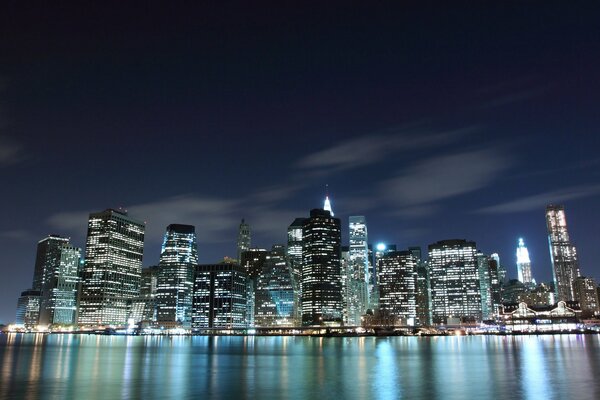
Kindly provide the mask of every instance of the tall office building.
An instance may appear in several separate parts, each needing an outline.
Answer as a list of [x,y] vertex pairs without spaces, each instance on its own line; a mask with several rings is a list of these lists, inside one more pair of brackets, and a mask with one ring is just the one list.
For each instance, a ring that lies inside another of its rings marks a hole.
[[17,304],[16,319],[15,323],[27,329],[33,329],[37,327],[39,319],[40,305],[41,293],[39,290],[29,289],[22,292]]
[[481,306],[482,320],[492,320],[499,313],[501,304],[501,287],[498,274],[497,262],[495,258],[486,255],[482,253],[477,253],[477,263],[480,288]]
[[226,329],[247,327],[246,311],[247,307],[247,275],[245,270],[236,263],[222,263],[220,264],[200,265],[196,266],[193,297],[192,329],[196,331],[206,328],[219,328]]
[[546,208],[546,219],[548,234],[550,254],[553,268],[553,276],[557,301],[575,301],[574,288],[574,283],[576,278],[580,276],[579,264],[575,246],[570,242],[564,208],[562,205],[548,205]]
[[596,283],[594,279],[590,277],[579,277],[575,279],[574,286],[575,298],[579,303],[584,317],[589,317],[600,314],[600,305]]
[[331,216],[331,212],[321,209],[312,209],[309,217],[305,221],[302,232],[303,244],[302,303],[302,325],[340,324],[342,319],[342,296],[340,259],[341,255],[341,227],[340,220]]
[[237,244],[237,259],[238,263],[241,263],[241,256],[243,252],[249,250],[251,247],[251,233],[249,224],[246,223],[244,219],[242,219],[239,228]]
[[500,258],[498,253],[492,253],[489,257],[492,259],[496,262],[498,278],[499,280],[501,288],[507,280],[507,274],[506,269],[502,266],[500,262]]
[[287,230],[287,244],[286,255],[291,269],[293,273],[294,280],[293,284],[296,308],[295,306],[295,318],[297,321],[301,321],[302,310],[301,308],[302,278],[302,227],[306,219],[307,218],[296,218],[289,226]]
[[156,299],[158,282],[159,266],[157,265],[144,268],[142,269],[140,291],[140,296],[136,299],[132,300],[132,304],[129,318],[134,320],[136,323],[143,321],[147,323],[156,322]]
[[349,294],[354,301],[352,303],[353,307],[348,314],[348,323],[351,325],[360,325],[360,316],[366,313],[370,303],[369,296],[369,270],[370,264],[368,258],[369,253],[368,248],[368,236],[365,216],[349,216],[349,272],[348,276]]
[[413,246],[408,248],[409,251],[417,261],[416,276],[416,325],[425,326],[431,325],[430,296],[430,290],[429,275],[427,266],[427,262],[422,259],[422,249],[418,246]]
[[326,187],[326,195],[325,197],[323,209],[330,212],[330,213],[333,218],[334,214],[332,208],[331,202],[329,198],[328,191],[328,184]]
[[431,290],[432,315],[433,323],[438,324],[445,324],[449,318],[471,321],[481,319],[481,301],[476,244],[470,241],[456,239],[441,241],[429,245],[429,266]]
[[524,242],[523,238],[519,238],[517,250],[516,254],[517,260],[517,267],[518,279],[527,287],[531,288],[535,287],[535,281],[532,275],[531,262],[528,250]]
[[379,307],[381,312],[387,315],[401,318],[403,325],[414,325],[416,318],[416,301],[417,279],[417,271],[418,261],[410,251],[394,251],[386,254],[380,259],[379,282]]
[[139,297],[145,225],[128,216],[126,212],[110,209],[100,212],[90,214],[86,244],[86,253],[82,276],[82,284],[78,323],[82,325],[125,325],[127,322],[130,300]]
[[191,328],[192,298],[194,279],[194,269],[198,262],[197,241],[194,226],[177,224],[172,224],[167,227],[162,246],[159,264],[156,298],[157,314],[157,321],[159,325],[168,328],[182,327],[187,329]]
[[77,309],[77,298],[79,286],[79,281],[81,250],[69,244],[69,239],[54,235],[50,235],[38,242],[33,284],[35,290],[39,290],[41,295],[40,302],[39,325],[71,325],[76,323]]
[[255,313],[254,322],[255,326],[262,327],[295,326],[295,301],[293,283],[293,273],[286,259],[285,252],[285,246],[281,245],[274,245],[267,256],[264,267],[257,279],[255,293]]

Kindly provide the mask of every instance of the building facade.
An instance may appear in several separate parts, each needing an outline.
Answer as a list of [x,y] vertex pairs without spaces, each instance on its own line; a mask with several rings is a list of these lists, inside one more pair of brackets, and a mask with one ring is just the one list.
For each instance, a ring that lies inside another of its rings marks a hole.
[[90,214],[87,233],[85,258],[82,276],[82,285],[80,301],[78,323],[85,326],[102,325],[114,325],[118,326],[127,324],[131,300],[139,297],[141,276],[145,224],[130,217],[123,211],[108,209],[101,212]]
[[191,225],[172,224],[167,227],[161,250],[158,273],[156,297],[157,321],[160,326],[167,328],[180,327],[186,329],[191,328],[192,296],[194,281],[194,269],[198,262],[197,241],[195,227]]
[[331,212],[321,209],[313,209],[303,225],[302,236],[303,245],[302,300],[302,325],[342,324],[342,308],[341,255],[341,224],[339,219],[332,217]]
[[242,219],[239,227],[237,245],[237,260],[241,265],[241,256],[243,252],[249,250],[251,247],[251,233],[249,224],[246,223],[244,219]]
[[197,332],[203,329],[220,329],[247,328],[246,314],[247,306],[247,274],[245,269],[234,263],[222,263],[220,264],[198,265],[195,270],[192,316],[192,330]]
[[16,319],[15,321],[16,325],[22,326],[26,329],[33,329],[37,327],[39,320],[41,293],[39,290],[28,289],[28,290],[22,292],[17,303]]
[[347,283],[347,324],[359,326],[361,315],[365,314],[370,305],[369,292],[369,274],[370,262],[369,264],[368,234],[366,220],[365,216],[349,216],[349,249],[347,264],[346,285]]
[[432,318],[434,324],[446,324],[449,318],[467,321],[481,320],[481,300],[476,247],[475,242],[457,239],[442,241],[429,245],[429,266],[431,290]]
[[600,305],[596,282],[592,277],[579,277],[575,279],[574,288],[575,299],[579,302],[583,317],[590,317],[600,315]]
[[517,250],[516,254],[517,260],[517,268],[518,278],[526,287],[531,288],[535,287],[536,284],[532,274],[531,262],[528,250],[522,238],[519,238]]
[[417,312],[416,300],[417,282],[417,271],[418,261],[410,251],[396,251],[388,253],[380,259],[379,264],[380,268],[379,273],[379,295],[380,293],[379,306],[380,312],[385,315],[394,316],[400,319],[403,325],[415,325]]
[[580,276],[580,272],[576,248],[571,242],[569,236],[564,208],[562,205],[550,205],[546,207],[546,221],[548,233],[549,245],[557,301],[575,301],[574,285],[575,279]]

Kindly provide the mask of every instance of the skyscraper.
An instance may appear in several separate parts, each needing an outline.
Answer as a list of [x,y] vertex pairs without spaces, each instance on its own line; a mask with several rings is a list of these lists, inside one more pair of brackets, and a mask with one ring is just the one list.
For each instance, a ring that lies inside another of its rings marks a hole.
[[360,316],[366,312],[369,306],[369,292],[368,288],[369,278],[368,239],[366,220],[364,216],[349,216],[349,254],[348,289],[347,291],[352,301],[350,303],[351,307],[348,311],[348,323],[351,325],[360,325]]
[[293,273],[294,281],[293,283],[296,308],[295,309],[296,314],[295,319],[300,322],[302,311],[301,307],[302,277],[302,227],[306,219],[307,218],[296,218],[289,226],[287,232],[287,245],[286,254],[291,269]]
[[162,327],[172,328],[180,326],[184,328],[191,328],[192,298],[194,279],[194,269],[198,262],[197,247],[197,242],[194,225],[171,224],[167,228],[165,233],[160,257],[157,284],[156,300],[157,310],[157,321]]
[[417,267],[418,261],[410,251],[394,251],[386,254],[380,259],[379,284],[379,307],[382,312],[388,315],[401,318],[404,325],[414,325],[416,317],[416,299],[417,277]]
[[470,321],[481,319],[481,306],[480,285],[478,271],[476,243],[470,241],[455,239],[440,241],[429,245],[429,263],[431,292],[432,314],[433,323],[440,324],[447,323],[448,318],[458,318]]
[[281,245],[274,245],[268,254],[263,269],[259,275],[256,282],[255,299],[255,316],[254,321],[256,326],[262,327],[295,326],[295,303],[292,271],[286,259],[285,252],[285,246]]
[[553,274],[557,301],[575,301],[574,288],[574,283],[576,278],[580,276],[579,264],[575,246],[571,244],[567,228],[567,224],[563,205],[548,205],[546,208],[546,219],[548,234],[550,254],[553,268]]
[[302,325],[340,324],[342,317],[342,295],[340,263],[341,251],[341,228],[340,219],[332,217],[330,212],[322,209],[313,209],[310,213],[310,218],[306,219],[302,230],[303,246],[302,301]]
[[196,331],[206,328],[221,328],[225,329],[236,328],[245,328],[247,324],[246,320],[247,298],[247,275],[244,269],[237,264],[231,263],[222,263],[220,264],[200,265],[196,266],[194,285],[192,323],[192,329]]
[[16,324],[22,326],[27,329],[33,329],[38,325],[39,317],[41,292],[38,290],[29,289],[22,292],[17,304],[16,319]]
[[328,193],[328,185],[326,185],[326,194],[324,202],[324,206],[323,209],[330,212],[331,216],[333,217],[334,215]]
[[528,250],[524,242],[523,238],[519,238],[517,250],[516,254],[517,258],[517,268],[518,278],[526,287],[531,288],[535,287],[535,281],[532,275],[531,263]]
[[501,287],[498,275],[497,261],[494,257],[488,256],[482,253],[478,253],[477,256],[478,274],[479,278],[482,316],[482,320],[489,320],[494,318],[500,312],[501,298]]
[[44,325],[58,324],[63,325],[70,325],[76,323],[77,307],[81,253],[80,249],[71,245],[69,239],[54,235],[50,235],[38,242],[33,284],[35,290],[39,290],[41,294],[40,303],[39,324]]
[[123,325],[127,323],[129,301],[139,296],[143,251],[145,225],[128,216],[126,212],[110,209],[89,215],[86,251],[82,277],[82,287],[78,323],[82,325]]
[[579,303],[582,311],[582,316],[589,317],[600,314],[600,305],[596,283],[594,279],[590,277],[579,277],[575,279],[574,285],[575,297]]
[[242,219],[239,228],[237,246],[237,260],[241,265],[241,256],[243,252],[249,250],[251,247],[251,233],[249,224],[246,223],[244,219]]

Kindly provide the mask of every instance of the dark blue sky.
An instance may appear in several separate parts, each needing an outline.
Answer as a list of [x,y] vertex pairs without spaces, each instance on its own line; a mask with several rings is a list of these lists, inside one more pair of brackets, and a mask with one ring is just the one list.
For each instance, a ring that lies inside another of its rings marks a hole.
[[454,237],[475,240],[483,252],[498,252],[511,275],[516,275],[515,252],[517,238],[523,235],[530,250],[534,276],[539,282],[552,279],[544,217],[546,203],[565,203],[571,236],[579,250],[582,273],[600,278],[598,235],[600,187],[600,23],[595,3],[504,2],[493,6],[395,7],[306,4],[294,6],[226,5],[193,9],[87,5],[24,11],[6,7],[0,26],[0,206],[0,323],[13,321],[18,294],[31,285],[37,240],[52,232],[71,237],[74,243],[83,247],[88,213],[111,207],[124,207],[148,225],[144,265],[157,263],[163,229],[170,223],[195,224],[198,230],[200,262],[214,262],[225,255],[234,256],[237,226],[243,216],[252,225],[254,245],[264,247],[284,241],[287,224],[322,204],[325,183],[329,184],[334,210],[346,227],[348,215],[365,214],[371,240],[395,243],[402,248]]

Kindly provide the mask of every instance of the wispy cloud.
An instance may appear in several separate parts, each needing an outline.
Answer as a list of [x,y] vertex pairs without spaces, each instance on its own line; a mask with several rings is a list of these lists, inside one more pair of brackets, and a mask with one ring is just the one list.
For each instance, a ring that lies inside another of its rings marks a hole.
[[13,229],[15,230],[11,230],[0,232],[0,237],[2,237],[8,239],[16,240],[21,241],[30,241],[34,239],[34,235],[30,232],[26,230],[20,229]]
[[0,135],[0,165],[6,165],[13,164],[19,161],[23,158],[23,149],[21,145],[15,141],[6,136]]
[[593,196],[600,194],[600,185],[590,185],[588,186],[575,186],[564,189],[546,192],[528,196],[507,202],[485,207],[476,211],[476,213],[493,214],[515,213],[528,211],[542,208],[551,203],[558,203],[571,200]]
[[429,209],[425,206],[443,199],[460,195],[480,189],[490,184],[505,170],[512,165],[511,159],[496,150],[486,149],[480,149],[465,152],[433,157],[416,164],[398,176],[381,183],[380,189],[387,197],[388,201],[401,209],[417,207],[424,210]]
[[332,173],[376,163],[395,153],[436,146],[440,146],[453,142],[475,129],[469,128],[433,133],[424,131],[418,132],[413,127],[410,131],[406,129],[390,134],[381,134],[364,136],[345,141],[342,143],[306,156],[299,160],[295,166],[301,169],[315,169],[322,172]]

